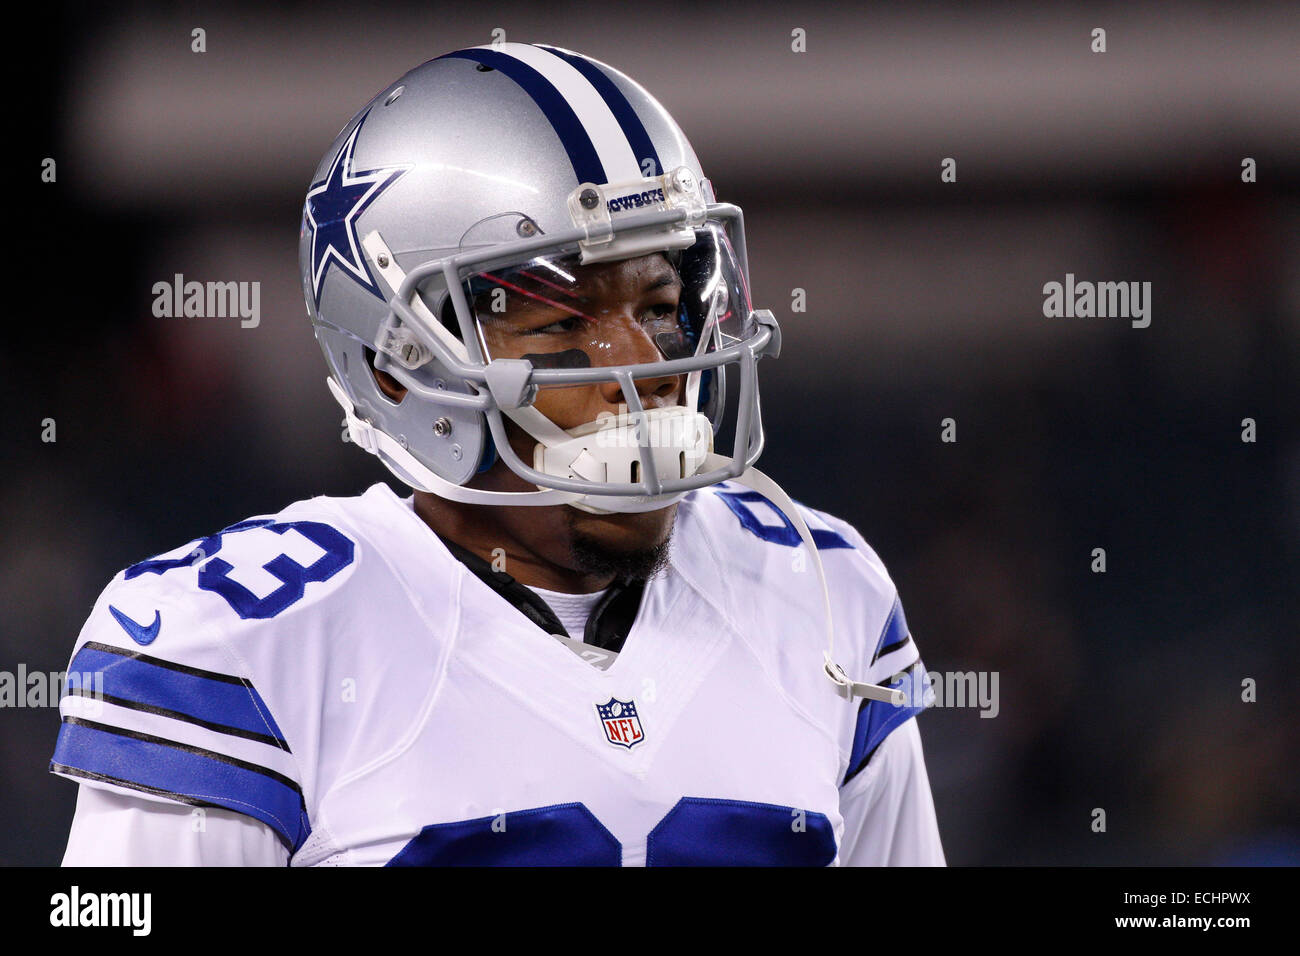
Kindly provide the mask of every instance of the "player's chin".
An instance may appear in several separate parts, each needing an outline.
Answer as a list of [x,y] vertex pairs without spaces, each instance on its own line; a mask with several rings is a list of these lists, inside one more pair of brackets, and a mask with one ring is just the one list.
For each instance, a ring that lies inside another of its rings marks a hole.
[[[570,509],[570,524],[590,534],[599,535],[613,543],[623,542],[630,546],[638,544],[652,545],[668,539],[675,517],[678,503],[674,502],[660,509],[642,512],[598,514],[576,509]],[[599,506],[599,497],[593,496],[589,499],[594,505]]]
[[596,514],[568,508],[575,562],[587,572],[606,572],[633,578],[646,578],[656,572],[665,560],[677,509],[676,503],[654,511],[631,513]]

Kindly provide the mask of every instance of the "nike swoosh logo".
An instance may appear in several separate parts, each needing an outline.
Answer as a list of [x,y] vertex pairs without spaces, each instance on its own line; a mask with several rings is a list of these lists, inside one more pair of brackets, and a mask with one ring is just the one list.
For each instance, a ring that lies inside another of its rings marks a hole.
[[161,618],[160,611],[156,610],[154,621],[147,627],[138,623],[110,604],[109,609],[117,621],[137,645],[148,645],[157,637],[161,624]]

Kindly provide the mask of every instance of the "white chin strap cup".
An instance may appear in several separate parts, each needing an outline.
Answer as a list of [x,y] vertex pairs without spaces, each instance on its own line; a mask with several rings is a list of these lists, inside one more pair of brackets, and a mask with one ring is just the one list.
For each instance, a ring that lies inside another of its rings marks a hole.
[[[631,483],[642,481],[641,437],[645,437],[652,467],[659,480],[690,477],[697,473],[712,449],[713,429],[706,416],[683,406],[653,408],[643,413],[603,414],[596,420],[565,431],[562,436],[545,436],[535,447],[533,468],[547,474],[596,482]],[[641,497],[592,496],[582,501],[570,502],[574,507],[594,513],[634,512],[660,509],[680,500],[683,493]]]

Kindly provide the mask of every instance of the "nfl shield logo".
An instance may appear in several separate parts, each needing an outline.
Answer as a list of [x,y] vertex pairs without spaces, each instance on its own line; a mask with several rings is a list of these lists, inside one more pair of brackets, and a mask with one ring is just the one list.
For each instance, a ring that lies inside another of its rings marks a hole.
[[645,739],[634,701],[620,701],[612,697],[607,703],[595,705],[607,739],[609,743],[630,749]]

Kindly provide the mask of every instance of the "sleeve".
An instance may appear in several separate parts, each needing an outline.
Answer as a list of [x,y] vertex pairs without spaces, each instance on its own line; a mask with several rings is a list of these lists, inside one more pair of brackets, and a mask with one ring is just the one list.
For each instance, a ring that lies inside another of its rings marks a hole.
[[[114,580],[99,599],[77,642],[60,707],[62,721],[49,770],[81,784],[68,861],[131,864],[169,855],[170,861],[242,858],[247,845],[273,838],[287,857],[304,844],[310,830],[297,759],[247,669],[224,642],[192,591],[168,587],[151,574],[131,580],[129,571]],[[187,841],[178,837],[196,819],[208,828]],[[222,836],[232,839],[231,847],[219,850],[213,846]],[[254,840],[247,833],[249,826],[265,835]],[[192,815],[195,808],[205,809],[202,818]]]
[[916,719],[908,719],[882,741],[867,766],[841,789],[840,808],[845,824],[839,855],[841,866],[946,866]]
[[873,650],[865,671],[865,682],[902,690],[905,702],[901,705],[866,699],[860,705],[856,719],[847,770],[842,785],[846,785],[869,765],[875,751],[890,734],[933,703],[934,693],[918,649],[912,638],[900,600],[895,594],[883,627],[871,646]]
[[934,695],[924,666],[910,631],[897,593],[874,646],[865,680],[904,691],[903,705],[863,699],[857,714],[846,775],[841,785],[841,813],[846,825],[840,853],[841,865],[945,865],[916,716],[933,703]]
[[215,808],[200,808],[148,800],[90,786],[80,786],[75,814],[62,866],[288,866],[289,853],[271,828],[241,813]]
[[841,865],[946,865],[916,718],[936,700],[930,679],[908,625],[896,587],[878,556],[851,525],[819,513],[863,561],[860,578],[846,580],[843,600],[861,602],[849,605],[845,618],[877,622],[866,631],[851,673],[867,682],[902,690],[905,699],[901,705],[863,699],[847,724],[849,754],[840,788],[840,808],[845,827],[839,855]]

